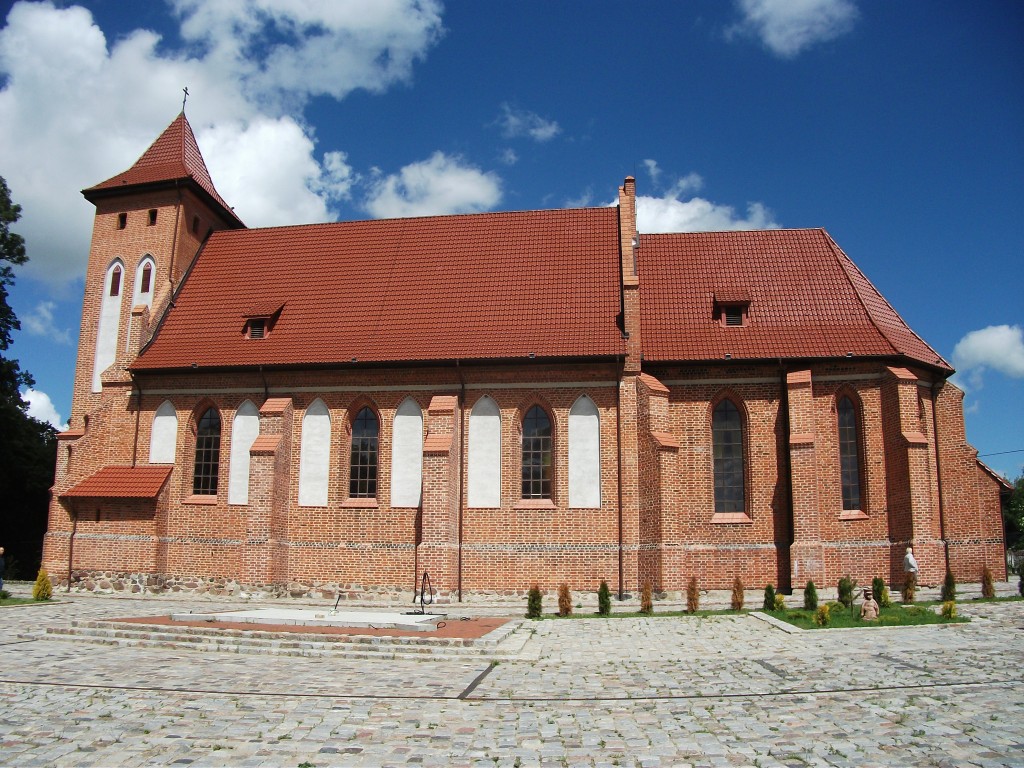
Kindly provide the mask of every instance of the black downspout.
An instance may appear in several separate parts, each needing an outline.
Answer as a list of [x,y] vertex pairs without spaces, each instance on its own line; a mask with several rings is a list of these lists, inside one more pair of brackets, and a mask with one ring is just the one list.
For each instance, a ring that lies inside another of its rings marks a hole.
[[136,415],[134,431],[133,444],[132,461],[131,466],[134,468],[137,464],[137,455],[139,432],[142,395],[142,390],[137,381],[134,373],[130,370],[127,370],[132,380],[134,392],[132,393],[137,397],[136,408]]
[[787,372],[780,357],[779,359],[780,381],[780,406],[783,418],[783,447],[782,454],[784,458],[788,508],[788,518],[789,528],[787,538],[789,549],[788,554],[790,575],[790,590],[794,588],[792,581],[793,568],[792,557],[792,546],[795,541],[795,517],[790,444],[791,428],[789,409]]
[[459,480],[458,497],[458,531],[457,554],[457,581],[458,603],[463,602],[463,589],[462,585],[463,567],[463,536],[464,514],[464,473],[465,437],[464,433],[465,423],[465,417],[464,412],[466,387],[458,359],[455,364],[460,383],[459,406],[459,461],[458,476]]
[[950,566],[949,543],[946,536],[943,494],[942,485],[941,464],[938,431],[937,406],[937,396],[936,385],[944,382],[931,382],[931,396],[933,431],[933,437],[935,449],[936,473],[936,483],[939,509],[940,537],[943,543],[945,567],[946,573],[950,572]]
[[617,360],[615,365],[616,387],[616,425],[618,514],[618,599],[621,601],[625,599],[624,586],[623,517],[622,465],[621,420],[621,391],[622,377],[624,370],[624,361]]
[[73,550],[75,535],[77,531],[77,526],[78,518],[77,513],[74,507],[74,502],[71,502],[72,529],[70,534],[69,543],[68,566],[67,570],[68,574],[67,591],[69,594],[71,590],[72,578]]

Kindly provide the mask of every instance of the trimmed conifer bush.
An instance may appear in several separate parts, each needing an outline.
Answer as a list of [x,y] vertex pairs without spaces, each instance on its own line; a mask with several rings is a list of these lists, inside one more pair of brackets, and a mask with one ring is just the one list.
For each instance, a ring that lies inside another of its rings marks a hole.
[[830,609],[828,603],[822,604],[816,609],[815,616],[815,623],[819,626],[827,626],[830,622]]
[[690,578],[687,587],[687,608],[688,612],[693,613],[699,609],[699,602],[700,598],[697,580],[695,576]]
[[814,584],[813,580],[808,580],[804,590],[804,606],[805,610],[813,611],[817,609],[818,605],[818,597],[815,584]]
[[880,608],[888,608],[892,606],[892,602],[888,586],[883,586],[882,592],[877,598]]
[[641,590],[641,602],[640,613],[649,614],[653,613],[652,589],[652,585],[649,579],[644,579]]
[[857,582],[848,575],[840,579],[837,586],[838,598],[839,602],[847,608],[852,608],[854,599],[854,592]]
[[917,585],[916,578],[916,574],[908,573],[905,578],[902,593],[902,602],[905,604],[911,604],[915,602]]
[[944,601],[941,610],[941,615],[947,619],[953,619],[957,617],[957,608],[954,600]]
[[995,597],[995,591],[993,575],[989,567],[986,564],[983,569],[982,578],[982,594],[983,598],[991,599]]
[[773,612],[775,609],[775,590],[772,584],[768,583],[764,590],[763,604],[762,609],[767,612]]
[[942,589],[941,596],[942,601],[945,602],[955,601],[956,597],[956,583],[955,578],[951,571],[947,570]]
[[567,583],[563,582],[559,587],[558,594],[558,616],[565,617],[571,615],[572,611],[572,599],[570,590]]
[[598,591],[598,613],[602,616],[609,616],[611,612],[611,602],[610,591],[607,582],[602,579]]
[[530,589],[528,595],[526,618],[539,619],[542,613],[542,597],[539,585],[535,583]]
[[39,601],[50,600],[52,597],[52,584],[47,572],[45,569],[41,568],[38,573],[33,589],[33,598]]
[[745,597],[744,592],[744,585],[738,576],[734,578],[731,599],[731,609],[735,611],[739,611],[743,609]]
[[786,610],[785,600],[785,596],[780,592],[776,592],[774,600],[774,611],[781,612]]
[[875,576],[872,580],[872,592],[875,599],[881,604],[881,596],[886,585],[884,578]]

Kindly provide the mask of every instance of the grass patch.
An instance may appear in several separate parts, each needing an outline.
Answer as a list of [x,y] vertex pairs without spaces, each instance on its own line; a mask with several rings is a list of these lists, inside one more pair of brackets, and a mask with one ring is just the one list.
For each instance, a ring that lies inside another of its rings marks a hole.
[[0,598],[0,606],[14,605],[31,604],[42,602],[49,602],[45,600],[37,600],[32,598],[10,597]]
[[[965,623],[970,620],[962,616],[952,619],[944,618],[929,607],[920,604],[908,605],[897,605],[887,608],[882,608],[877,621],[862,621],[859,617],[859,605],[855,604],[853,612],[839,605],[835,606],[831,612],[828,628],[867,628],[877,626],[914,626],[932,624]],[[814,622],[814,612],[801,608],[770,613],[770,615],[803,629],[823,629]]]
[[750,612],[745,610],[719,609],[717,610],[698,610],[692,613],[684,610],[679,611],[673,610],[657,611],[646,613],[641,611],[619,612],[613,612],[607,615],[602,615],[598,613],[574,613],[567,616],[560,616],[556,614],[542,614],[538,619],[549,620],[569,620],[602,618],[600,619],[636,618],[687,617],[702,617],[728,615],[742,615]]

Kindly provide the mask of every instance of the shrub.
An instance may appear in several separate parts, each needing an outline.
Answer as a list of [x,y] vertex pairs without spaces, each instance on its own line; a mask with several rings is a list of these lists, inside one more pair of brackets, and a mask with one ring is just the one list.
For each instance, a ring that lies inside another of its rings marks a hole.
[[955,578],[951,571],[947,570],[941,593],[941,598],[943,602],[955,601],[956,597],[956,583]]
[[745,596],[744,593],[744,586],[738,575],[734,580],[731,599],[731,608],[735,611],[739,611],[743,609]]
[[38,573],[36,581],[33,590],[33,598],[38,601],[49,600],[52,598],[52,584],[47,572],[45,569],[41,568]]
[[690,578],[687,587],[687,611],[694,614],[699,608],[700,596],[696,576]]
[[774,611],[785,611],[786,608],[784,595],[781,593],[776,593],[774,600]]
[[995,594],[994,580],[993,575],[989,567],[986,564],[983,569],[982,578],[982,596],[989,599],[994,598]]
[[598,591],[598,613],[602,616],[608,616],[611,612],[611,604],[610,591],[607,582],[602,579]]
[[816,610],[818,606],[818,597],[815,585],[813,580],[808,580],[804,590],[804,609],[811,611]]
[[563,582],[559,587],[558,592],[558,616],[565,617],[571,615],[572,611],[572,602],[571,593],[567,584]]
[[0,599],[8,599],[12,596],[11,595],[7,590],[1,589],[0,590]]
[[847,575],[839,580],[837,589],[839,602],[848,609],[852,609],[854,598],[854,591],[858,582]]
[[824,627],[830,623],[830,609],[828,604],[821,604],[816,610],[814,618],[816,625]]
[[763,604],[762,609],[767,612],[771,612],[775,610],[775,590],[772,584],[768,583],[764,590]]
[[542,597],[539,585],[535,583],[530,589],[528,595],[526,618],[540,619],[542,611]]
[[941,610],[941,615],[947,619],[953,619],[957,617],[957,608],[954,600],[944,601]]
[[653,613],[652,590],[652,586],[649,579],[644,579],[641,590],[641,602],[640,613],[649,614]]
[[871,590],[876,601],[880,601],[882,593],[886,586],[885,581],[882,577],[874,577],[872,580]]
[[887,608],[892,606],[892,602],[888,586],[883,586],[881,594],[877,598],[880,608]]
[[910,604],[915,601],[917,584],[916,581],[916,574],[912,573],[907,573],[905,579],[902,592],[902,602],[905,604]]

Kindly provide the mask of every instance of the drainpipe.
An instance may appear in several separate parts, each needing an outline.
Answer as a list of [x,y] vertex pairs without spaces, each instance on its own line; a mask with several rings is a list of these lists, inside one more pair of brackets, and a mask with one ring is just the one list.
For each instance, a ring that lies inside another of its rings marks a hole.
[[789,408],[787,373],[782,358],[778,358],[778,363],[780,374],[780,409],[782,413],[784,444],[782,454],[784,458],[788,506],[788,517],[789,529],[787,538],[790,548],[789,557],[790,579],[790,590],[793,586],[792,581],[793,572],[792,553],[792,546],[795,541],[795,513],[794,506],[790,443],[791,427]]
[[70,508],[72,520],[72,528],[69,540],[69,547],[67,573],[68,573],[67,587],[66,591],[70,594],[72,578],[73,548],[78,519],[77,512],[74,507],[74,502],[71,502]]
[[458,532],[457,555],[457,581],[458,603],[463,602],[463,589],[462,585],[463,565],[464,495],[464,483],[465,429],[465,421],[464,412],[466,385],[458,360],[456,360],[455,365],[460,384],[459,405],[459,458],[458,481]]
[[931,393],[933,432],[933,437],[935,449],[936,473],[936,481],[939,511],[940,536],[943,543],[946,573],[950,571],[950,564],[949,543],[946,537],[942,477],[937,418],[937,387],[942,385],[944,382],[932,382],[930,387]]
[[137,381],[134,373],[129,368],[128,372],[132,380],[133,386],[133,390],[132,395],[135,395],[137,399],[136,406],[136,413],[133,442],[132,460],[131,465],[134,468],[137,464],[137,455],[142,397],[142,390]]
[[616,378],[616,438],[618,509],[618,549],[617,553],[618,565],[618,600],[625,600],[624,587],[623,519],[622,462],[621,448],[621,386],[624,367],[624,360],[617,357],[614,371]]

